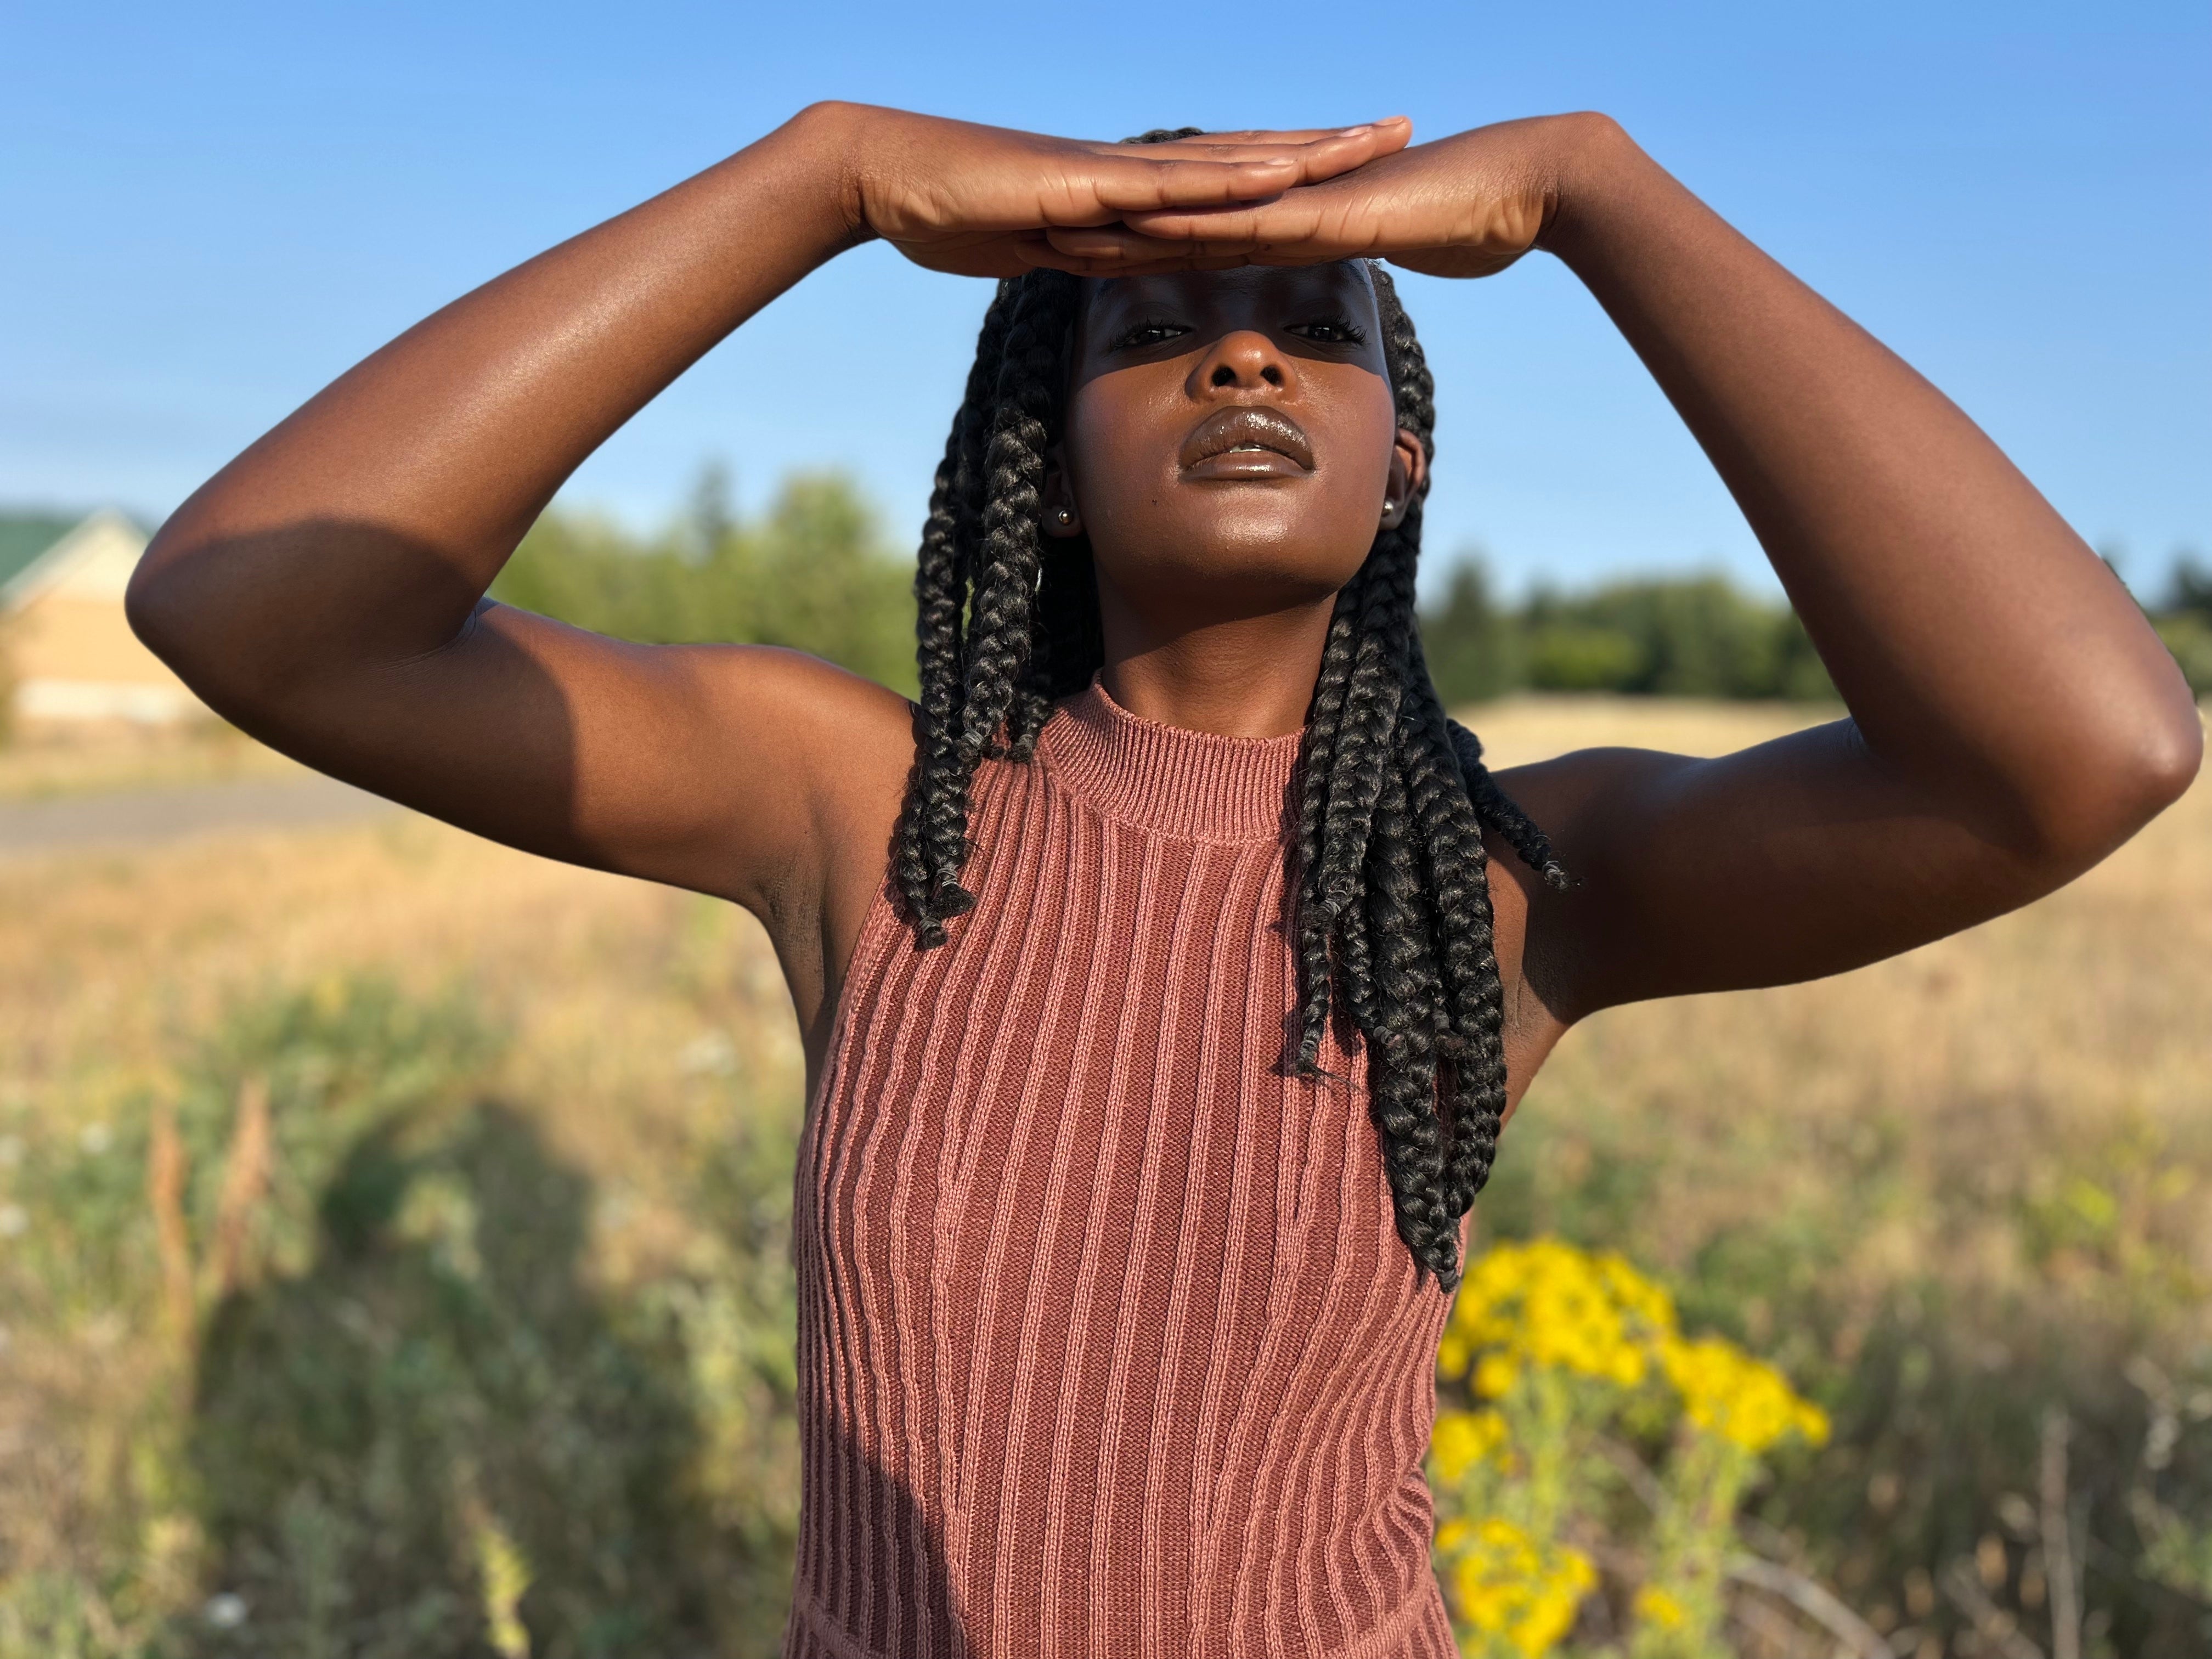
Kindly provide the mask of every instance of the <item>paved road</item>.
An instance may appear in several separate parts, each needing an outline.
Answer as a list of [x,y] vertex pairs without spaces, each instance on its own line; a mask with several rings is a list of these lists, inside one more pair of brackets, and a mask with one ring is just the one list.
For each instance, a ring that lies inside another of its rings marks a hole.
[[144,847],[234,830],[324,825],[356,821],[404,810],[374,795],[321,775],[311,777],[165,787],[20,802],[0,801],[0,859],[71,849]]

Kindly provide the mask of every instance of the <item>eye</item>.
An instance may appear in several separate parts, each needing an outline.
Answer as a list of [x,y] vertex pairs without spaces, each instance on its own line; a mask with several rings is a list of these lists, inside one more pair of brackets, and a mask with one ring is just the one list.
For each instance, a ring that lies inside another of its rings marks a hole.
[[1188,326],[1165,319],[1151,319],[1134,323],[1112,338],[1109,350],[1139,349],[1161,343],[1192,331]]
[[1287,331],[1321,344],[1351,345],[1364,343],[1365,333],[1346,316],[1337,316],[1316,321],[1291,325]]

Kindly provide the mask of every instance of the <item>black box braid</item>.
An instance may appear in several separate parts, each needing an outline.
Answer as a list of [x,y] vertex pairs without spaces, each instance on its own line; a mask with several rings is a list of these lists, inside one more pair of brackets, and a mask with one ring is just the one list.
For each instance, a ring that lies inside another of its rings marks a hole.
[[[1446,717],[1425,664],[1414,610],[1422,504],[1417,496],[1337,598],[1300,755],[1292,860],[1302,1003],[1293,1071],[1314,1077],[1328,1023],[1368,1048],[1370,1102],[1401,1239],[1446,1291],[1459,1282],[1457,1224],[1488,1178],[1505,1100],[1502,989],[1493,941],[1483,832],[1494,832],[1552,886],[1569,883],[1544,834],[1498,789],[1473,733]],[[944,944],[946,923],[975,903],[964,887],[971,781],[987,754],[1027,761],[1054,701],[1083,690],[1103,659],[1089,541],[1043,536],[1041,501],[1048,450],[1061,435],[1080,289],[1077,278],[1041,270],[998,285],[933,491],[915,580],[920,681],[916,760],[895,841],[894,878],[921,949]],[[1433,456],[1433,378],[1389,276],[1371,265],[1398,422]],[[1147,133],[1135,143],[1194,136],[1188,129]]]

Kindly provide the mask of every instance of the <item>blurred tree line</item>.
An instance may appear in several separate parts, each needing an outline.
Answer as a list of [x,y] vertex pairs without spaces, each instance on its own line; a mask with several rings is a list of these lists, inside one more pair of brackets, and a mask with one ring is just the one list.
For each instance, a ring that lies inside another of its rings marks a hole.
[[[1499,602],[1480,557],[1465,555],[1453,568],[1442,598],[1421,612],[1422,635],[1432,675],[1447,703],[1474,702],[1518,690],[1672,696],[1733,699],[1832,700],[1838,695],[1802,625],[1789,605],[1747,595],[1720,576],[1619,580],[1572,595],[1540,586],[1516,605]],[[2186,551],[2177,556],[2161,602],[2146,609],[2197,696],[2212,696],[2212,568]]]
[[2154,627],[2180,665],[2192,690],[2200,698],[2212,695],[2212,568],[2193,555],[2183,554],[2174,562],[2163,605],[2152,613]]
[[[602,517],[553,508],[533,527],[491,591],[495,598],[625,639],[650,642],[732,641],[777,644],[810,651],[910,696],[915,689],[911,557],[887,543],[874,512],[849,480],[836,473],[793,474],[757,517],[733,510],[726,473],[711,466],[702,475],[689,510],[658,535],[639,536]],[[1620,580],[1574,593],[1540,586],[1515,604],[1499,599],[1480,556],[1465,555],[1451,568],[1443,592],[1421,612],[1421,629],[1431,670],[1448,704],[1464,704],[1522,690],[1747,699],[1832,700],[1837,694],[1803,628],[1787,604],[1748,594],[1720,575]],[[2151,617],[2199,696],[2212,694],[2212,568],[2183,553]]]
[[1793,611],[1747,595],[1718,575],[1614,581],[1575,595],[1539,586],[1516,606],[1498,600],[1480,559],[1466,556],[1454,567],[1441,601],[1423,611],[1420,627],[1431,673],[1447,703],[1476,702],[1520,690],[1812,701],[1834,698],[1834,689]]
[[888,550],[873,511],[848,479],[834,473],[796,473],[783,482],[763,514],[748,519],[733,510],[726,473],[712,466],[701,476],[689,511],[658,536],[638,536],[603,517],[554,508],[540,517],[490,591],[500,600],[627,640],[656,643],[724,641],[780,645],[806,650],[911,696],[915,685],[912,557]]

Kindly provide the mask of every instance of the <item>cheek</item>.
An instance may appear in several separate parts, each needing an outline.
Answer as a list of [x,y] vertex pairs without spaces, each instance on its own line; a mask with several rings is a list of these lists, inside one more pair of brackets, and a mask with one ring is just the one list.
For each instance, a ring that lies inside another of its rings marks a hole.
[[1355,386],[1348,389],[1341,403],[1340,428],[1347,462],[1352,463],[1361,479],[1371,486],[1374,510],[1378,517],[1394,456],[1398,424],[1395,400],[1386,380],[1362,372]]
[[1337,568],[1345,580],[1359,567],[1377,533],[1389,484],[1396,428],[1394,406],[1386,386],[1374,391],[1371,377],[1362,375],[1343,395],[1302,411],[1321,465],[1307,485],[1280,498],[1286,513],[1281,528],[1286,546],[1295,544],[1308,561]]
[[1332,484],[1341,493],[1347,511],[1354,505],[1379,521],[1395,454],[1396,428],[1395,407],[1387,392],[1362,399],[1357,410],[1340,424],[1337,475]]
[[1103,376],[1078,388],[1070,402],[1062,449],[1073,493],[1094,538],[1133,514],[1141,514],[1156,507],[1177,476],[1176,453],[1184,432],[1176,424],[1176,399],[1170,396],[1146,396],[1133,375]]

